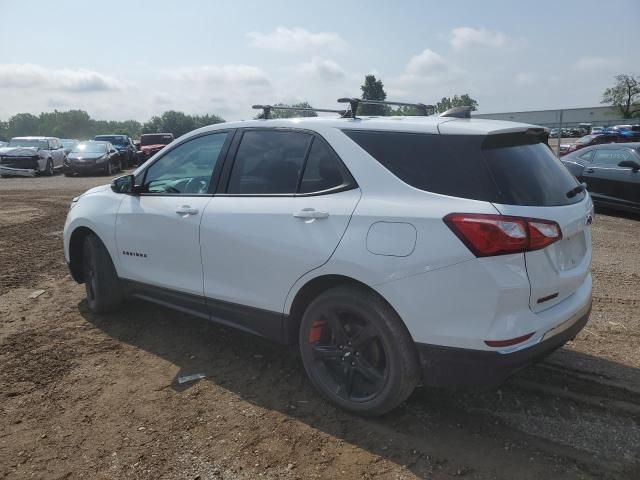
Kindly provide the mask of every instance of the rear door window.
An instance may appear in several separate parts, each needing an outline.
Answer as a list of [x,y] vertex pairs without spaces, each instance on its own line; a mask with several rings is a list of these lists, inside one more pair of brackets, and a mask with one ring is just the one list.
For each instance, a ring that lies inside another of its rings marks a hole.
[[299,180],[312,136],[307,133],[283,130],[247,130],[243,135],[236,154],[227,189],[227,193],[248,195],[261,194],[296,194]]
[[305,166],[305,169],[301,183],[299,193],[309,193],[320,192],[335,189],[352,184],[353,180],[351,176],[342,162],[328,145],[323,141],[315,137]]
[[613,166],[617,166],[620,161],[626,160],[633,159],[631,151],[622,148],[620,149],[599,149],[594,156],[593,163],[597,165],[606,166],[610,167]]
[[584,192],[570,198],[565,194],[577,186],[577,182],[538,135],[530,135],[522,133],[484,136],[476,135],[437,135],[395,132],[344,130],[344,133],[405,183],[422,190],[445,195],[511,205],[542,206],[564,205],[579,202],[584,198]]

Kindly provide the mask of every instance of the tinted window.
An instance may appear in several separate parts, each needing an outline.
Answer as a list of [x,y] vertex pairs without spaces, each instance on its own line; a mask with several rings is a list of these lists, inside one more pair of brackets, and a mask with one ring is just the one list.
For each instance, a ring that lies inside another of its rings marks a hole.
[[330,147],[324,142],[315,137],[307,161],[299,192],[304,193],[318,192],[335,188],[353,183],[352,178],[340,160]]
[[451,135],[447,136],[393,132],[351,131],[347,129],[346,134],[400,179],[412,186],[430,192],[459,197],[506,204],[540,206],[563,205],[581,201],[585,194],[577,195],[568,199],[566,193],[577,185],[577,181],[554,155],[546,144],[541,142],[539,136],[520,134],[477,136]]
[[633,159],[632,155],[630,151],[626,149],[601,149],[597,150],[593,159],[593,163],[595,164],[607,166],[617,166],[620,161],[626,160]]
[[498,201],[497,190],[483,161],[479,154],[482,137],[463,136],[447,137],[435,135],[393,132],[381,132],[345,130],[344,132],[372,156],[399,178],[413,187],[430,192],[453,196],[491,201]]
[[235,194],[294,194],[297,190],[298,181],[310,141],[312,137],[308,134],[300,132],[269,130],[251,130],[244,133],[236,155],[228,186],[228,193]]
[[158,144],[167,145],[173,141],[173,135],[167,134],[145,134],[141,136],[140,142],[142,146],[154,145]]
[[204,194],[208,192],[213,173],[227,136],[227,132],[223,132],[199,137],[188,141],[169,151],[147,169],[143,188],[144,192],[153,193],[176,194]]
[[566,194],[578,184],[576,180],[546,144],[539,142],[537,136],[518,134],[507,134],[505,135],[489,135],[483,143],[483,153],[490,171],[497,185],[502,203],[515,205],[548,206],[565,205],[581,201],[585,195],[584,191],[568,199]]

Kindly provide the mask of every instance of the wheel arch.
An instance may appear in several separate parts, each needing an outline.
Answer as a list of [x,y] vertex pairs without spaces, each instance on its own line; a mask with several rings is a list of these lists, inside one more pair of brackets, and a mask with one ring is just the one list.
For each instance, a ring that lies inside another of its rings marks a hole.
[[369,291],[380,298],[394,310],[406,328],[408,328],[396,310],[382,295],[369,285],[359,280],[345,275],[337,274],[324,274],[316,277],[308,281],[296,292],[290,307],[285,325],[284,338],[285,342],[290,345],[296,345],[298,342],[298,335],[302,317],[307,307],[317,296],[330,289],[340,286],[354,286]]

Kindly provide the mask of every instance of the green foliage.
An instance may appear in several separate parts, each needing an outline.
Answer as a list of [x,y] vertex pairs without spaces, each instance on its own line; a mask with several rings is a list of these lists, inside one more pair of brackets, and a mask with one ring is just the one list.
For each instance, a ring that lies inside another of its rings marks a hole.
[[143,125],[135,120],[118,121],[96,120],[92,119],[87,112],[80,110],[72,110],[64,112],[55,110],[51,112],[44,112],[37,116],[27,113],[17,114],[11,117],[5,122],[0,121],[0,139],[8,140],[12,137],[32,135],[53,136],[61,138],[91,139],[100,134],[118,134],[127,135],[133,138],[138,138],[142,133],[165,132],[171,132],[177,137],[194,129],[225,121],[220,117],[212,114],[202,115],[188,115],[181,112],[172,111],[166,112],[159,116],[154,117]]
[[[295,111],[291,110],[281,110],[273,109],[270,114],[270,118],[276,119],[279,118],[289,118],[312,117],[316,117],[318,116],[316,112]],[[281,107],[309,108],[314,108],[306,101],[298,103],[288,105],[290,104],[278,103],[274,104],[274,107],[280,106]],[[261,113],[254,117],[256,119],[260,119],[264,118],[264,113]]]
[[216,115],[189,115],[182,112],[174,111],[166,111],[162,115],[152,117],[149,121],[142,125],[141,133],[162,133],[166,132],[173,133],[176,138],[195,129],[214,124],[224,122],[224,119]]
[[467,93],[460,96],[456,95],[452,97],[443,97],[441,101],[436,104],[436,112],[441,113],[446,111],[454,107],[463,106],[471,106],[473,111],[476,111],[478,107],[478,102],[470,97]]
[[[382,80],[377,80],[375,76],[371,74],[365,76],[364,84],[361,86],[362,94],[362,99],[369,100],[375,100],[384,101],[387,97]],[[390,114],[391,110],[388,106],[380,105],[371,105],[363,104],[358,107],[358,114],[363,115],[385,116]]]
[[625,74],[620,74],[615,77],[616,83],[613,87],[607,88],[603,94],[601,103],[611,105],[618,108],[624,118],[629,118],[640,117],[640,76],[636,76]]

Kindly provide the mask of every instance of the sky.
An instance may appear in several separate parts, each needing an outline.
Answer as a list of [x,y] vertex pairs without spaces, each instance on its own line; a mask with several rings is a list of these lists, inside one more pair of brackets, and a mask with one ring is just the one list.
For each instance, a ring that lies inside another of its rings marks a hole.
[[319,108],[337,108],[336,99],[343,96],[360,96],[364,75],[372,73],[382,80],[389,100],[435,103],[444,96],[467,93],[477,100],[482,113],[598,106],[603,92],[619,73],[640,74],[639,50],[640,40],[640,0],[470,1],[389,1],[240,1],[180,1],[0,0],[0,120],[20,112],[84,109],[96,119],[147,121],[151,116],[172,109],[194,114],[214,113],[228,120],[252,118],[251,104],[307,101]]

